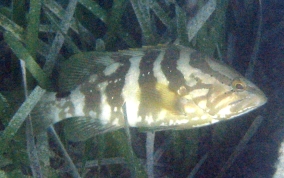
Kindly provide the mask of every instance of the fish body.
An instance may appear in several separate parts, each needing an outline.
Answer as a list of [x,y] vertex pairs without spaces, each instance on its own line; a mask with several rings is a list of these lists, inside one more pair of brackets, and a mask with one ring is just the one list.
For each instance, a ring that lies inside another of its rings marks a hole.
[[[127,121],[130,127],[142,127],[162,130],[171,129],[185,129],[213,124],[222,120],[228,120],[246,113],[253,110],[266,103],[267,99],[262,91],[255,85],[233,69],[222,63],[198,52],[192,49],[181,46],[168,46],[170,47],[152,48],[116,52],[106,55],[92,56],[92,60],[87,61],[91,64],[78,71],[78,65],[73,72],[72,63],[69,69],[71,73],[61,75],[60,83],[63,89],[65,84],[72,83],[73,77],[79,85],[72,90],[69,96],[64,98],[57,98],[55,93],[47,93],[43,98],[36,108],[38,114],[49,121],[40,123],[46,125],[58,122],[65,119],[66,124],[70,126],[70,132],[82,132],[86,133],[84,137],[73,138],[76,140],[83,140],[90,137],[95,134],[113,130],[123,127]],[[109,61],[105,68],[99,72],[92,71],[92,65],[103,61]],[[83,74],[84,77],[79,77]]]

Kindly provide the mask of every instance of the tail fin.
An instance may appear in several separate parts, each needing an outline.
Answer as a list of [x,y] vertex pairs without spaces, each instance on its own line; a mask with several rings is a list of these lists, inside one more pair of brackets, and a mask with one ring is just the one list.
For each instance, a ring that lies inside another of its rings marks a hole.
[[87,116],[82,116],[78,117],[76,114],[71,111],[70,114],[68,111],[71,107],[68,99],[63,99],[61,100],[56,98],[56,93],[46,93],[45,95],[32,112],[32,122],[35,134],[45,131],[49,126],[58,122],[63,121],[64,126],[64,130],[68,140],[75,141],[75,142],[80,141],[84,141],[98,134],[118,129],[121,126],[106,125],[102,124],[100,119],[94,118]]
[[[36,133],[38,133],[48,128],[52,124],[54,124],[64,119],[72,117],[80,117],[73,111],[75,106],[71,106],[73,105],[69,103],[68,104],[69,98],[64,98],[66,93],[68,97],[68,93],[73,90],[79,85],[86,80],[93,74],[97,74],[103,70],[108,66],[115,62],[111,57],[113,53],[101,52],[88,52],[84,53],[79,53],[72,56],[67,60],[61,63],[60,65],[56,82],[57,88],[58,93],[47,93],[43,96],[41,100],[37,105],[32,112],[33,122],[33,126]],[[71,92],[71,95],[74,94],[74,92]]]
[[35,133],[39,133],[46,130],[50,125],[60,121],[59,114],[60,110],[56,108],[55,104],[54,104],[56,101],[56,93],[51,92],[47,92],[42,98],[39,102],[35,107],[31,113],[32,119],[32,123],[34,130]]

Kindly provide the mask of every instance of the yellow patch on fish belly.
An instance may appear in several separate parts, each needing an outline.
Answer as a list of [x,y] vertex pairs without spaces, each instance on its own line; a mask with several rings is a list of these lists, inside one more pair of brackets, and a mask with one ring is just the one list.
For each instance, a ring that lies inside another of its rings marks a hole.
[[168,109],[170,111],[176,112],[175,104],[178,98],[178,95],[172,91],[169,90],[168,86],[160,83],[157,83],[155,87],[159,94],[160,94],[161,100],[159,102],[162,108]]

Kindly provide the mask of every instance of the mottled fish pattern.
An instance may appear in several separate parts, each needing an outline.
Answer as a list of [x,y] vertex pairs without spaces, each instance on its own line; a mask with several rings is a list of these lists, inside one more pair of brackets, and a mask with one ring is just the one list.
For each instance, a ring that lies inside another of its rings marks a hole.
[[[233,69],[222,63],[198,52],[192,49],[181,46],[168,46],[170,47],[150,48],[109,53],[108,57],[111,61],[110,65],[106,66],[101,72],[94,71],[73,90],[67,98],[56,98],[56,93],[47,93],[36,108],[41,117],[44,117],[48,124],[55,123],[67,118],[71,118],[72,126],[75,132],[86,131],[86,134],[94,134],[124,127],[126,118],[130,127],[140,127],[166,129],[184,129],[212,124],[222,120],[230,119],[248,112],[264,104],[267,99],[260,89]],[[100,57],[93,56],[94,64]],[[93,135],[89,135],[84,138],[90,138]]]

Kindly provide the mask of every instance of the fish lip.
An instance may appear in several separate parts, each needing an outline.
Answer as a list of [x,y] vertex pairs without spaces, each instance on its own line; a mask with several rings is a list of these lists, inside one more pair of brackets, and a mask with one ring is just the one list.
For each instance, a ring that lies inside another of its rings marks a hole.
[[241,99],[240,99],[232,102],[228,104],[231,106],[231,105],[235,105],[248,98],[250,97],[246,97]]
[[[264,105],[267,102],[268,98],[264,95],[260,95],[257,97],[259,97],[257,101],[256,102],[258,103],[253,106],[246,108],[246,110],[251,110],[259,107]],[[244,98],[234,101],[229,104],[231,106],[235,106],[240,103],[244,100],[254,99],[253,98],[258,96],[254,95],[252,96],[248,96]]]

